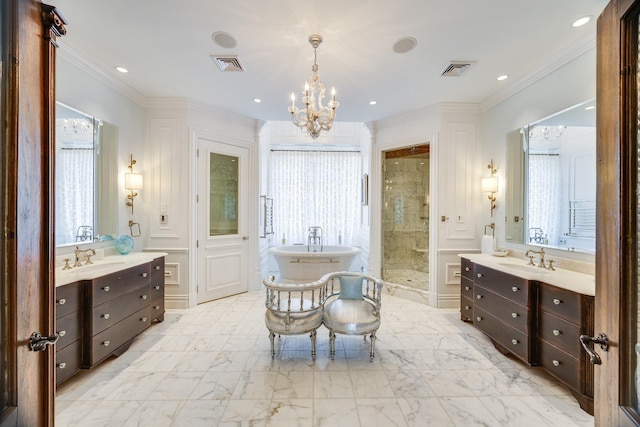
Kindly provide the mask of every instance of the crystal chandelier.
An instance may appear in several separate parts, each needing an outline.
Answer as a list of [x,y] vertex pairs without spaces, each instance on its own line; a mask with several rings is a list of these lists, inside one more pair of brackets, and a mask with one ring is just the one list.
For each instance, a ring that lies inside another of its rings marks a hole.
[[323,39],[320,35],[315,34],[308,37],[309,43],[314,47],[314,63],[312,69],[312,74],[309,79],[305,84],[302,100],[304,104],[304,109],[298,109],[295,105],[295,95],[292,91],[291,98],[291,106],[287,109],[291,114],[293,124],[306,130],[311,137],[316,140],[322,131],[328,131],[331,129],[335,115],[335,111],[339,104],[335,99],[335,88],[332,88],[330,100],[325,107],[322,102],[325,97],[325,88],[317,73],[318,69],[317,60],[317,48],[321,43]]

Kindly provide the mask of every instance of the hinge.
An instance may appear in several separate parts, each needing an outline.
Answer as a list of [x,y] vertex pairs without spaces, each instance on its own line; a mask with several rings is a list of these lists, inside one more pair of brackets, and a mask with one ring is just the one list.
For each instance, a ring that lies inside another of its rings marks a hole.
[[196,151],[196,156],[199,157],[199,147]]
[[196,195],[196,203],[199,203],[199,195]]
[[196,243],[196,247],[199,248],[199,240],[197,240]]
[[382,167],[382,171],[383,173],[386,172],[386,164],[383,164]]

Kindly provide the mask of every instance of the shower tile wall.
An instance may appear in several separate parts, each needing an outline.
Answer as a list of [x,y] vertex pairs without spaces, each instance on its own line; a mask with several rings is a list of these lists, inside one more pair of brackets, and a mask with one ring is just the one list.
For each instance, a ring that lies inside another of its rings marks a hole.
[[429,212],[429,159],[424,155],[420,158],[395,158],[385,159],[386,170],[385,175],[385,180],[383,226],[383,268],[387,270],[416,270],[428,273]]

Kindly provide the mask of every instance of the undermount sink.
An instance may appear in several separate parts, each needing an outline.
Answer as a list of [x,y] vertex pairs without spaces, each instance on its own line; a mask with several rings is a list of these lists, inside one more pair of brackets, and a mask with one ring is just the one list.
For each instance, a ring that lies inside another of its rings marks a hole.
[[550,271],[543,268],[538,267],[534,266],[518,264],[510,263],[499,263],[499,265],[509,268],[517,270],[531,273],[536,274],[550,274]]
[[110,261],[106,262],[102,262],[88,265],[84,265],[81,267],[76,267],[70,271],[83,272],[87,272],[105,269],[119,266],[125,264],[125,261]]

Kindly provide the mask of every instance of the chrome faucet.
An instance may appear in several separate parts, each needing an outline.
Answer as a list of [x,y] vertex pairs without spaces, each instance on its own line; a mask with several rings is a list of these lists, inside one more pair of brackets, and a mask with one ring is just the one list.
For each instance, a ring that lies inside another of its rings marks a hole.
[[546,268],[544,257],[545,253],[543,248],[539,248],[541,249],[538,251],[531,250],[527,250],[525,256],[529,257],[529,261],[528,265],[535,265],[533,261],[533,259],[534,255],[529,255],[532,254],[538,254],[540,258],[540,262],[537,266],[541,268]]
[[315,247],[320,246],[320,250],[322,253],[322,228],[319,226],[313,226],[308,229],[309,233],[308,238],[308,252],[311,252],[311,248],[314,247],[314,253],[318,251],[315,248]]
[[92,256],[96,255],[95,249],[91,248],[84,250],[80,250],[78,246],[77,245],[75,251],[74,249],[75,261],[73,267],[78,267],[82,266],[81,262],[80,261],[80,254],[84,254],[86,258],[86,260],[85,265],[93,264],[93,263],[90,258]]

